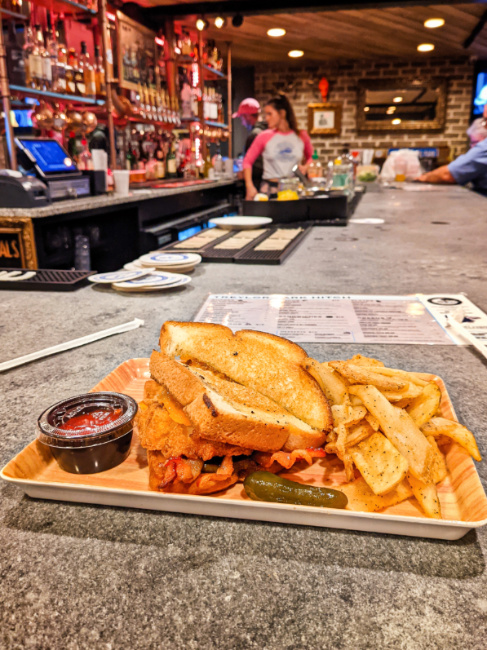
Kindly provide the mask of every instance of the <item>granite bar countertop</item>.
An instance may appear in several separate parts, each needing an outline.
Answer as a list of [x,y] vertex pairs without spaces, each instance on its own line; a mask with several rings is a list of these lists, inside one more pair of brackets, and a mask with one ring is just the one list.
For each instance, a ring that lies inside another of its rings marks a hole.
[[[487,531],[482,527],[453,542],[339,530],[38,500],[26,497],[18,487],[0,482],[0,647],[8,649],[202,649],[390,649],[413,650],[466,648],[484,650],[487,637]],[[433,192],[385,191],[364,196],[348,228],[315,228],[284,264],[279,267],[203,264],[194,271],[192,283],[183,289],[153,294],[122,294],[92,286],[67,295],[0,291],[1,361],[139,317],[145,320],[144,327],[0,374],[2,436],[0,440],[0,465],[4,465],[34,437],[36,416],[53,402],[90,389],[120,363],[134,357],[147,357],[156,345],[163,320],[190,320],[209,292],[404,294],[408,293],[463,292],[487,311],[486,271],[487,199],[467,191],[445,187]],[[482,454],[487,455],[486,409],[487,363],[473,348],[456,346],[304,344],[305,349],[318,360],[346,358],[358,352],[375,356],[391,366],[436,373],[444,378],[460,420],[475,432]],[[487,463],[476,464],[484,486],[487,482]]]
[[155,189],[145,188],[140,189],[131,188],[129,196],[119,196],[111,194],[54,202],[47,206],[36,208],[0,208],[0,217],[22,217],[39,218],[103,208],[140,202],[175,195],[207,190],[219,187],[233,185],[236,180],[223,180],[213,182],[203,183],[187,186]]

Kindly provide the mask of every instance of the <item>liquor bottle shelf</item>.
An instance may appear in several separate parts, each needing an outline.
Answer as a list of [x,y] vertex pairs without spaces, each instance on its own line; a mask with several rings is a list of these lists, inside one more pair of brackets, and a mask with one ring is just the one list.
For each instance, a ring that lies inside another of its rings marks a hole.
[[34,97],[47,97],[55,99],[59,99],[68,102],[79,103],[91,105],[97,105],[101,106],[105,104],[105,100],[99,99],[87,98],[76,95],[65,94],[46,91],[15,85],[10,85],[10,90],[14,92]]
[[81,3],[73,0],[35,0],[35,5],[43,6],[56,12],[57,13],[67,13],[69,8],[73,9],[72,13],[84,13],[93,16],[97,14],[97,9],[92,9]]
[[227,124],[215,121],[207,120],[205,120],[205,126],[210,126],[216,128],[225,128],[225,129],[229,128]]
[[0,14],[4,17],[10,18],[20,22],[20,21],[24,21],[24,22],[28,20],[28,18],[26,15],[15,12],[2,8],[0,8]]

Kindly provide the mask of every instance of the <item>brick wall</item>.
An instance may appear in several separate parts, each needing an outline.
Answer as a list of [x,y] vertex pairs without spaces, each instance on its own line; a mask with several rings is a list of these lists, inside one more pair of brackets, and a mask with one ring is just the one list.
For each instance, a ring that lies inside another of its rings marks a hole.
[[[323,75],[330,83],[328,101],[343,103],[342,131],[340,136],[312,136],[313,146],[317,148],[322,160],[328,160],[339,153],[344,143],[350,143],[352,148],[366,148],[385,149],[395,146],[418,146],[453,147],[456,155],[468,149],[468,139],[465,132],[469,124],[473,66],[466,58],[449,59],[428,59],[410,62],[335,61],[314,65],[300,66],[263,65],[255,67],[255,93],[260,102],[265,102],[278,90],[285,90],[292,102],[301,128],[307,128],[307,104],[322,101],[317,84]],[[448,82],[446,124],[442,132],[434,131],[418,133],[358,133],[356,124],[357,84],[358,79],[393,79],[397,82],[406,77],[420,77],[425,80],[431,77],[445,78]]]

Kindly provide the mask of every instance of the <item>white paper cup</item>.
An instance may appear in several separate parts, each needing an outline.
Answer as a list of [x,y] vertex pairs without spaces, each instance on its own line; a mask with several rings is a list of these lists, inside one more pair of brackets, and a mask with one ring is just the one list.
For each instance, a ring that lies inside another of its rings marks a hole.
[[113,170],[114,186],[114,194],[121,196],[127,196],[129,193],[129,189],[130,171],[126,170]]
[[107,153],[103,150],[99,149],[95,149],[91,151],[92,155],[93,165],[94,170],[105,171],[108,169],[108,158]]

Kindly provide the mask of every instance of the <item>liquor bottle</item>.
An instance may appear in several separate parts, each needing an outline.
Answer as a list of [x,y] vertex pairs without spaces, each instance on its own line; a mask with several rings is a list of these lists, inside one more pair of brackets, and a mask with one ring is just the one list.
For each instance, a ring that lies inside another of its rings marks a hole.
[[177,164],[176,157],[174,149],[174,143],[172,143],[169,149],[166,159],[167,174],[166,174],[168,178],[175,178],[178,174]]
[[74,48],[70,48],[68,52],[67,58],[66,69],[66,89],[69,94],[76,95],[77,89],[75,78],[78,67],[77,56],[76,52]]
[[319,178],[323,176],[322,166],[319,160],[318,151],[315,149],[310,163],[308,169],[308,176],[311,180],[311,178]]
[[[42,89],[43,83],[43,67],[42,54],[43,44],[42,33],[40,25],[36,25],[35,30],[34,43],[33,48],[30,54],[29,65],[31,71],[32,87],[38,89]],[[42,47],[40,41],[40,40],[42,40]]]
[[6,43],[7,67],[9,82],[14,85],[22,86],[26,86],[26,75],[25,62],[23,54],[23,49],[19,42],[14,21],[9,21],[8,26],[8,37]]
[[211,171],[213,167],[211,159],[209,148],[207,148],[207,153],[203,166],[202,171],[204,179],[205,178],[209,178],[211,174],[210,169]]
[[77,160],[78,169],[83,170],[93,170],[93,164],[92,155],[88,147],[87,141],[84,137],[81,141],[81,145],[82,149],[78,156],[78,162]]
[[46,36],[46,45],[44,46],[43,38],[42,41],[41,57],[42,59],[42,90],[52,91],[52,83],[53,79],[52,74],[52,62],[49,50],[49,41],[52,36],[52,32],[48,30]]
[[81,68],[83,72],[85,96],[95,98],[96,94],[96,83],[95,70],[90,60],[89,54],[87,51],[87,47],[86,42],[82,41],[81,44]]
[[67,92],[66,70],[67,64],[67,50],[64,41],[64,26],[62,21],[58,20],[56,24],[56,31],[57,53],[56,70],[54,74],[55,78],[56,78],[57,92],[62,93]]
[[95,74],[96,96],[105,96],[107,91],[106,87],[105,76],[105,72],[102,58],[100,52],[99,46],[95,46],[95,60],[94,62]]
[[160,141],[159,140],[157,147],[155,151],[156,165],[156,175],[158,179],[163,179],[166,175],[166,167],[165,154],[164,150]]
[[129,146],[126,156],[126,169],[129,170],[135,169],[137,159],[130,145]]
[[34,81],[33,68],[33,52],[34,46],[32,28],[28,24],[25,31],[23,50],[23,56],[25,68],[25,86],[31,88],[35,87]]
[[51,90],[54,92],[59,92],[58,73],[58,48],[56,40],[56,34],[52,28],[51,15],[48,11],[47,16],[47,24],[48,26],[46,42],[46,50],[48,54],[50,62],[51,84]]
[[75,70],[75,75],[76,93],[83,97],[87,96],[87,92],[85,80],[85,67],[86,45],[83,41],[81,44],[81,50],[80,54],[78,58],[78,64]]

